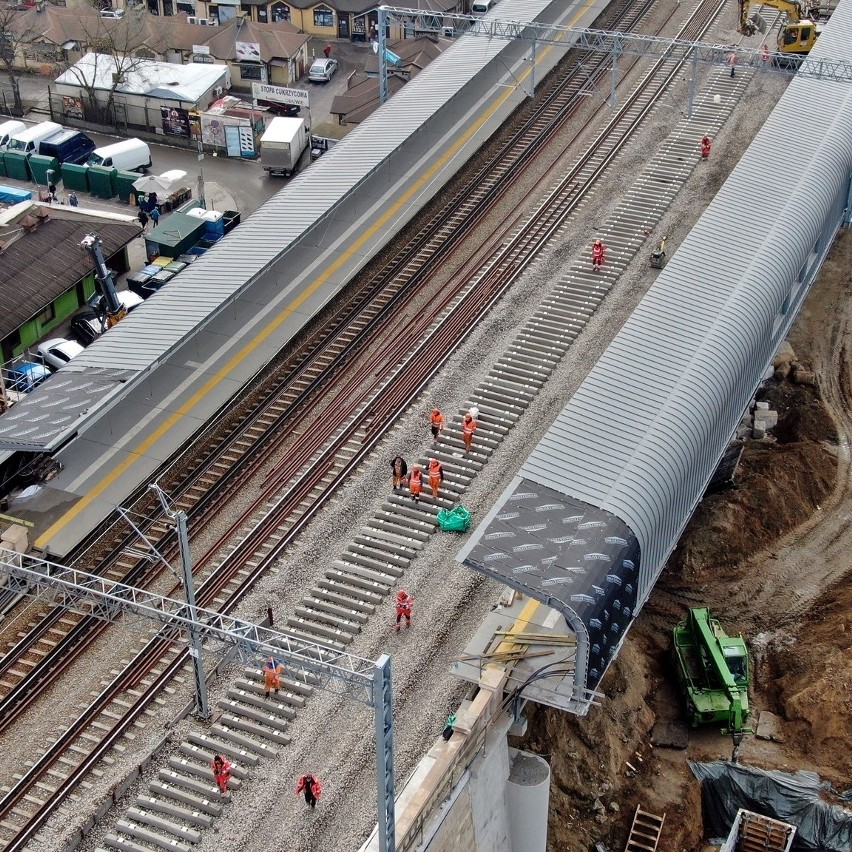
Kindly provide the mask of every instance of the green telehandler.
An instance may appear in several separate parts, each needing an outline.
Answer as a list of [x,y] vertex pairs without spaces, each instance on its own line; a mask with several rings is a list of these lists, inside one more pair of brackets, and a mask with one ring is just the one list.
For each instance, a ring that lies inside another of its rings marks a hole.
[[711,618],[709,608],[690,608],[687,618],[677,624],[673,631],[674,653],[681,689],[685,700],[690,723],[694,727],[705,724],[720,723],[724,725],[722,732],[730,734],[733,738],[736,750],[748,730],[745,725],[749,712],[748,695],[749,673],[749,661],[747,648],[741,636],[731,637],[726,634],[718,620]]

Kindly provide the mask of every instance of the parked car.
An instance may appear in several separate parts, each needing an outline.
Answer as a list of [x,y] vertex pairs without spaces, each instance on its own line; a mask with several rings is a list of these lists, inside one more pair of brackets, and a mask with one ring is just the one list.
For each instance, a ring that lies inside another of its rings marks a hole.
[[42,364],[25,361],[16,365],[8,370],[4,379],[7,390],[22,393],[29,393],[51,375],[50,371]]
[[72,319],[69,328],[69,333],[78,343],[84,347],[88,346],[102,334],[104,329],[104,325],[97,313],[90,308],[80,310]]
[[271,115],[285,117],[297,117],[300,113],[301,109],[300,105],[280,103],[258,99],[258,105],[266,108]]
[[337,60],[330,58],[316,58],[309,70],[309,81],[314,82],[328,82],[337,70],[338,66]]
[[[128,314],[145,301],[138,294],[124,289],[116,294],[120,303],[121,303]],[[96,292],[87,299],[87,304],[100,316],[105,316],[106,309],[103,297],[100,293]]]
[[46,366],[52,371],[58,370],[83,351],[83,347],[78,342],[62,338],[56,338],[41,343],[37,348],[37,354]]

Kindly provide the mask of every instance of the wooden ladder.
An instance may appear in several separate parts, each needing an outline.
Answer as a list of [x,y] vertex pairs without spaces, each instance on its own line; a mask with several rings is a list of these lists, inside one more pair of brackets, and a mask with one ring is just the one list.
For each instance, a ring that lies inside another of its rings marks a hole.
[[641,806],[637,805],[628,839],[625,848],[625,852],[656,852],[666,814],[661,817],[642,810]]

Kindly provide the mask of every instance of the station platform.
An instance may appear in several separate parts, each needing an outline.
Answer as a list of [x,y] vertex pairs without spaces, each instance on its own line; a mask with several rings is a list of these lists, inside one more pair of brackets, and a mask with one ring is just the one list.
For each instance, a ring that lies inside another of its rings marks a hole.
[[[512,42],[441,109],[406,150],[395,152],[391,162],[347,202],[346,210],[322,223],[321,237],[314,246],[298,245],[286,254],[286,285],[281,272],[263,275],[226,307],[170,351],[165,359],[126,392],[111,398],[101,414],[54,455],[64,467],[60,474],[27,500],[13,499],[6,513],[30,524],[30,542],[48,558],[60,560],[137,488],[156,478],[158,469],[294,338],[302,328],[432,198],[529,95],[533,77],[528,42]],[[551,4],[538,19],[587,27],[601,11],[587,6],[560,7]],[[537,47],[534,79],[540,82],[570,47]],[[435,62],[451,59],[451,50]],[[470,38],[474,49],[483,39]]]
[[522,699],[563,710],[572,710],[576,702],[574,677],[577,648],[576,638],[561,613],[532,598],[525,597],[507,589],[497,607],[487,615],[466,646],[463,654],[452,662],[449,673],[473,684],[479,684],[487,666],[503,667],[507,674],[507,692],[522,690]]

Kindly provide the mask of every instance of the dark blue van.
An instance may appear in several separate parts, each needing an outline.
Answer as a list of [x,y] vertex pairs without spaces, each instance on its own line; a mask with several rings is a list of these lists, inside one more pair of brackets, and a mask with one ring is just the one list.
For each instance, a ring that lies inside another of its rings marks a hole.
[[63,129],[41,142],[39,148],[39,155],[58,158],[59,163],[84,164],[95,149],[97,144],[83,132],[70,129]]

